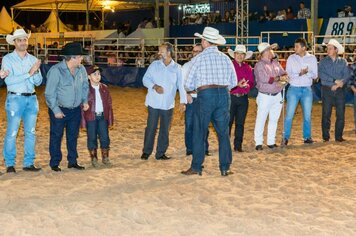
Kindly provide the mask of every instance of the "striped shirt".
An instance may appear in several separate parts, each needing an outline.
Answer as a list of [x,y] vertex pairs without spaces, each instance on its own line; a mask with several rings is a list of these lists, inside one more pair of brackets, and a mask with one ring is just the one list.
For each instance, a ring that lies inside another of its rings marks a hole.
[[237,79],[235,71],[231,59],[223,53],[218,50],[217,46],[211,46],[203,50],[203,52],[194,57],[191,62],[191,66],[184,84],[187,91],[195,90],[200,87],[206,85],[219,85],[226,86],[230,89],[237,86]]

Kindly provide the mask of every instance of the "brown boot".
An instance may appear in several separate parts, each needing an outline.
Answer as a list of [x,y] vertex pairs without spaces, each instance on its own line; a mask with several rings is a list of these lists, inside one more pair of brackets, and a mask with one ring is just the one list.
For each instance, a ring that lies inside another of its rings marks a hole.
[[102,163],[105,165],[110,166],[111,164],[109,158],[109,149],[101,149],[102,157]]
[[91,160],[92,166],[96,168],[96,167],[100,166],[98,164],[97,149],[92,149],[94,150],[89,150],[89,152]]

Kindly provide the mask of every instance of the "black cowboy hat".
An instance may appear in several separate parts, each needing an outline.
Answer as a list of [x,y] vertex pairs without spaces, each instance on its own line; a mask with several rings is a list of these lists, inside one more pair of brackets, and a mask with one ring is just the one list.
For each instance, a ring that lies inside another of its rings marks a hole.
[[79,55],[88,55],[88,52],[84,49],[83,48],[81,44],[77,42],[70,42],[72,43],[67,43],[63,48],[61,54],[69,56],[68,55],[72,56]]

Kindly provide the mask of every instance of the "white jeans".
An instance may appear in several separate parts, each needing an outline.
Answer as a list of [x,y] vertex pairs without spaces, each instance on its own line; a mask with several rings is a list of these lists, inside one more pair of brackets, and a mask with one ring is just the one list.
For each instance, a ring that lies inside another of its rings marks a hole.
[[263,145],[263,136],[265,123],[268,115],[269,115],[268,128],[267,141],[267,145],[274,145],[276,141],[276,132],[281,111],[283,103],[281,103],[282,99],[281,92],[274,96],[267,95],[259,92],[256,99],[257,107],[257,114],[255,128],[254,133],[254,137],[256,145]]

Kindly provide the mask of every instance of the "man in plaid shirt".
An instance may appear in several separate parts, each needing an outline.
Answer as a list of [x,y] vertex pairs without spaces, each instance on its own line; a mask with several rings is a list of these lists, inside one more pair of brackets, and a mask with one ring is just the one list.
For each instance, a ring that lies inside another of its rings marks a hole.
[[193,58],[185,83],[185,87],[187,91],[191,91],[196,90],[198,95],[193,111],[194,115],[193,142],[193,157],[191,167],[187,170],[181,173],[187,175],[192,175],[196,174],[201,175],[205,154],[204,140],[208,129],[209,123],[212,122],[218,135],[219,145],[219,158],[221,175],[226,176],[233,173],[230,170],[230,165],[232,161],[232,155],[229,137],[229,113],[230,99],[229,90],[237,86],[237,80],[232,61],[223,53],[219,51],[217,45],[224,45],[226,41],[219,33],[219,31],[211,27],[205,27],[203,34],[194,33],[196,36],[202,39],[201,43],[204,49],[202,53]]
[[354,95],[354,115],[355,131],[356,134],[356,62],[354,62],[351,66],[351,77],[350,81],[351,85],[351,89]]

